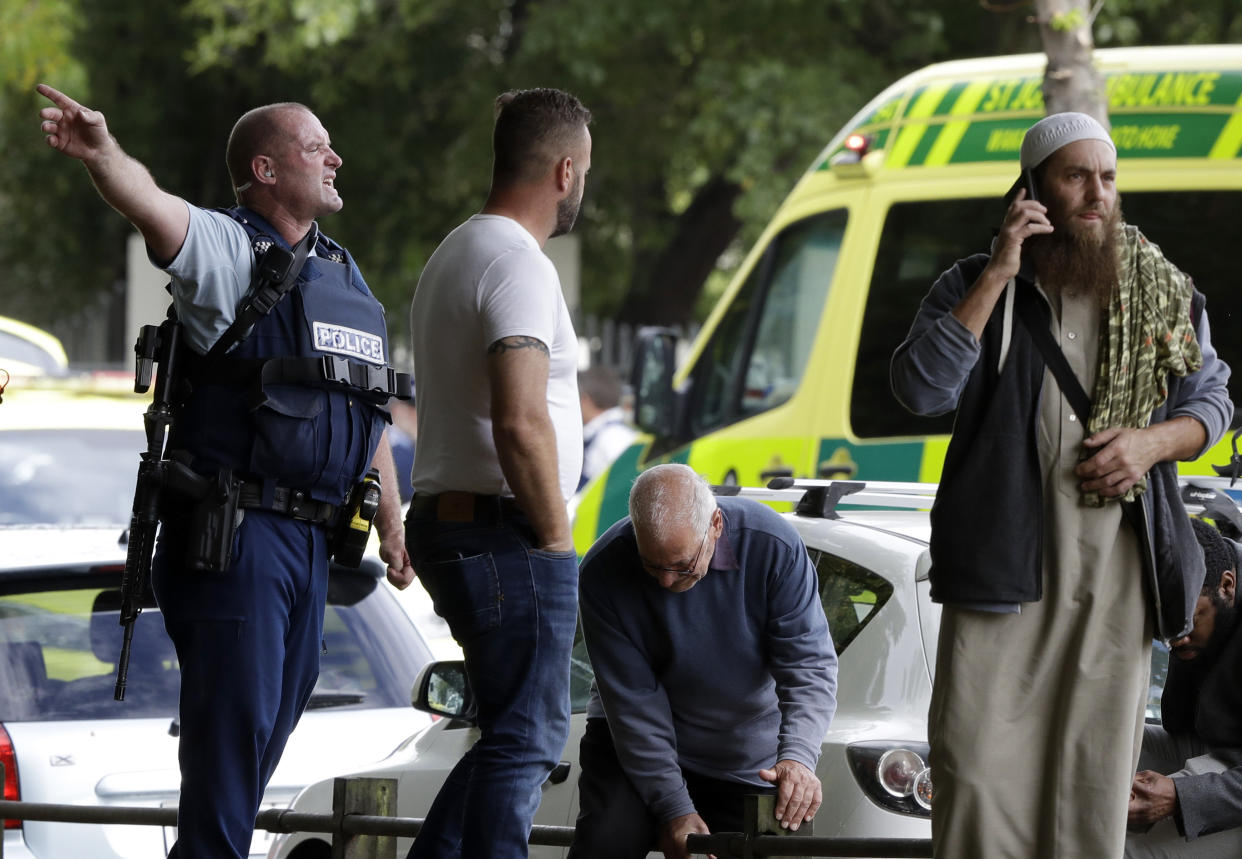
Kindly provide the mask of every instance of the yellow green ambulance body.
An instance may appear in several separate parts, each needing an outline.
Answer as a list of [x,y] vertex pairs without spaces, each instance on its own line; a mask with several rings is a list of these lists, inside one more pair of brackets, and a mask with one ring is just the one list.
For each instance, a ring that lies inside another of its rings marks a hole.
[[[923,418],[906,413],[890,393],[887,365],[933,281],[957,259],[986,250],[1004,211],[1001,197],[1018,177],[1018,152],[1024,131],[1045,113],[1041,90],[1046,57],[1033,54],[941,63],[908,75],[881,93],[837,134],[793,189],[744,261],[666,389],[654,390],[651,372],[636,379],[637,413],[644,435],[575,499],[574,538],[580,552],[625,512],[629,486],[639,470],[663,462],[685,462],[713,483],[758,485],[777,475],[937,482],[953,417]],[[1124,216],[1143,230],[1205,292],[1215,347],[1235,369],[1242,365],[1242,248],[1242,45],[1096,50],[1095,60],[1107,83],[1111,132],[1118,149],[1118,184]],[[1182,465],[1182,474],[1211,473],[1211,464],[1230,461],[1228,437],[1200,460]],[[654,350],[639,342],[638,361],[652,363]],[[997,463],[998,489],[1005,479],[1004,463]]]

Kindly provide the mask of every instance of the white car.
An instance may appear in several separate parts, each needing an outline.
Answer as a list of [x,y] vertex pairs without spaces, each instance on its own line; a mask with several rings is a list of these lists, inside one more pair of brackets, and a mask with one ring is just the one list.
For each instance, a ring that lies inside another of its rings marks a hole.
[[[843,512],[843,519],[824,518],[824,507],[811,497],[807,515],[787,514],[806,544],[819,575],[821,597],[839,656],[837,713],[824,740],[818,771],[827,800],[813,822],[816,836],[930,838],[930,811],[914,792],[916,780],[926,766],[926,721],[940,610],[929,598],[927,544],[929,525],[926,510],[863,510]],[[423,817],[445,777],[478,734],[467,719],[446,718],[406,744],[381,765],[356,774],[398,779],[397,814],[403,817]],[[573,653],[571,693],[575,712],[562,761],[545,785],[535,824],[573,827],[577,813],[578,752],[592,676],[580,635]],[[456,663],[444,662],[429,666],[415,691],[419,706],[442,713],[462,712],[469,702]],[[311,832],[277,836],[268,859],[327,859],[328,836]],[[309,786],[293,801],[293,811],[322,813],[331,810],[332,782],[327,780]],[[905,486],[884,499],[871,498],[871,502],[930,506],[930,487]],[[565,848],[531,846],[531,857],[563,857]],[[398,839],[397,854],[405,855],[411,840]],[[929,791],[925,774],[918,785]]]
[[[116,600],[127,548],[122,536],[127,523],[140,450],[146,446],[141,427],[142,404],[130,398],[108,398],[22,389],[0,404],[0,714],[0,761],[5,765],[4,800],[87,805],[173,807],[178,801],[177,724],[179,670],[157,607],[147,607],[136,621],[126,700],[113,701],[115,667],[122,636]],[[431,716],[409,710],[409,689],[433,653],[383,577],[383,563],[369,555],[359,570],[332,567],[319,680],[308,709],[290,739],[263,799],[263,808],[285,807],[306,784],[380,761],[405,740],[431,723]],[[166,856],[176,831],[159,827],[6,821],[2,844],[5,859],[63,859],[67,857],[154,859]],[[250,854],[265,856],[272,835],[256,831]]]
[[[798,501],[796,511],[785,514],[801,536],[818,571],[820,595],[839,657],[837,711],[823,742],[818,771],[826,801],[814,820],[814,835],[847,838],[930,838],[930,804],[935,793],[927,765],[926,725],[941,611],[929,597],[928,513],[936,486],[925,484],[865,484],[844,482],[800,481],[812,490],[740,490],[741,494],[768,500]],[[467,715],[472,705],[460,661],[428,664],[413,691],[414,707],[447,717],[404,744],[384,764],[353,775],[398,780],[397,816],[423,818],[445,777],[478,736]],[[579,632],[571,663],[572,730],[561,761],[545,784],[535,824],[573,827],[577,814],[578,753],[592,677],[586,649]],[[329,836],[315,833],[277,835],[267,859],[329,859]],[[1190,512],[1199,513],[1208,494],[1236,504],[1242,499],[1242,489],[1226,490],[1227,480],[1197,477],[1182,480],[1202,487],[1199,496],[1185,495]],[[332,805],[332,780],[310,784],[290,806],[295,812],[328,813]],[[1147,716],[1157,720],[1168,649],[1153,648],[1152,680]],[[532,845],[530,855],[539,859],[562,859],[567,848]],[[397,855],[404,856],[412,840],[398,838]],[[873,508],[836,510],[838,504]],[[835,499],[837,491],[854,493]]]

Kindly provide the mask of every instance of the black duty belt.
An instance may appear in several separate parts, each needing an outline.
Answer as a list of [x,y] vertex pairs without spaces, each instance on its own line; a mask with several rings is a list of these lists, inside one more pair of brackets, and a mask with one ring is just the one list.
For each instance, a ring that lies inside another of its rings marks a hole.
[[465,522],[492,523],[524,514],[513,498],[493,495],[483,495],[462,491],[448,491],[438,494],[416,493],[411,501],[410,514],[423,518],[431,518],[443,522]]
[[330,523],[337,517],[338,505],[314,500],[301,491],[280,487],[275,488],[270,503],[265,503],[263,497],[263,484],[247,482],[242,484],[238,498],[238,507],[245,509],[262,509],[313,523]]

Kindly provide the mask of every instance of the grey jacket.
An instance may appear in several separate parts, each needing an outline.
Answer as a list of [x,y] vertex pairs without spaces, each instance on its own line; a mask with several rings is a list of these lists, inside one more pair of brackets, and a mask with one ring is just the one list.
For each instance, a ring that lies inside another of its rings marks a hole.
[[1183,834],[1191,838],[1242,826],[1242,624],[1238,624],[1215,663],[1204,670],[1171,657],[1161,703],[1163,727],[1171,734],[1195,734],[1208,747],[1212,756],[1232,767],[1223,772],[1184,776],[1175,779]]

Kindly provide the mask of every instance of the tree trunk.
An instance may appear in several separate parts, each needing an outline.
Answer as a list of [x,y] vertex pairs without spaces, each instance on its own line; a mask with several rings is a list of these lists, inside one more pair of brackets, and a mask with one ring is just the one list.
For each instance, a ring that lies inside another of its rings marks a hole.
[[684,325],[692,320],[695,305],[704,283],[720,256],[736,236],[742,224],[733,212],[733,206],[741,191],[739,185],[716,175],[699,189],[690,205],[672,222],[672,238],[657,255],[638,261],[629,291],[618,315],[620,321],[645,324]]
[[1075,111],[1091,115],[1108,128],[1107,97],[1103,79],[1092,63],[1093,39],[1091,27],[1094,19],[1089,0],[1036,0],[1041,39],[1048,60],[1043,87],[1046,113],[1050,115],[1058,112]]

